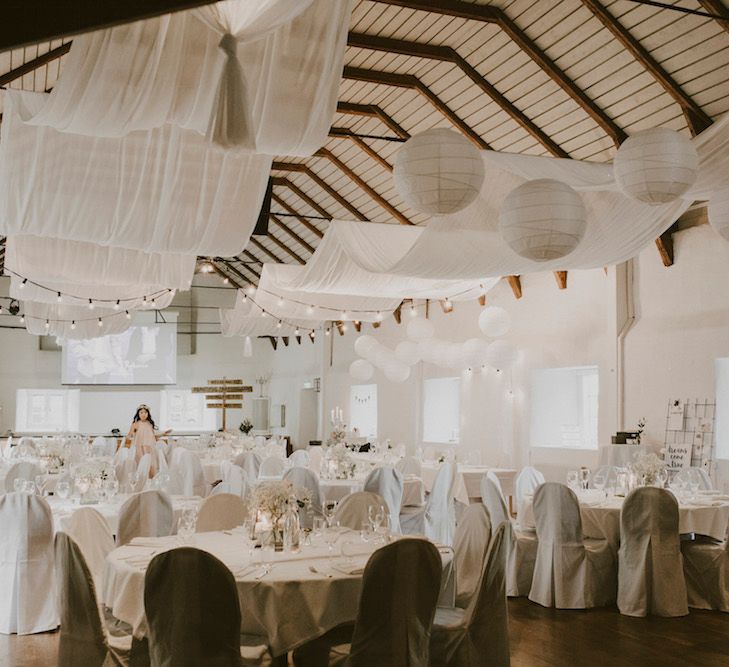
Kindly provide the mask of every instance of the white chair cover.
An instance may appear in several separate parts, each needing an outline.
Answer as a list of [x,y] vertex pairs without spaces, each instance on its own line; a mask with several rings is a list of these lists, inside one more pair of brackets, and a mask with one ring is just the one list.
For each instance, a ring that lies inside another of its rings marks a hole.
[[145,453],[140,459],[136,469],[138,477],[136,484],[132,492],[135,493],[141,492],[144,488],[149,478],[149,473],[152,462],[152,458],[150,453]]
[[[246,497],[248,493],[248,479],[244,470],[239,466],[227,461],[221,464],[222,482],[229,489],[227,492],[233,493],[242,498]],[[217,490],[220,485],[217,485],[214,490]]]
[[418,477],[422,477],[422,465],[420,461],[414,457],[410,456],[411,457],[405,457],[396,464],[396,469],[401,472],[403,476],[413,475]]
[[506,560],[511,526],[502,522],[495,531],[489,547],[478,564],[477,587],[466,609],[437,607],[432,632],[431,645],[431,665],[450,665],[462,667],[479,667],[483,665],[506,667],[510,664],[508,621],[508,612],[506,598]]
[[621,540],[619,553],[617,605],[621,613],[630,616],[645,616],[649,614],[672,617],[688,615],[687,593],[680,546],[678,502],[669,491],[653,487],[642,487],[634,490],[625,499],[621,513]]
[[[352,667],[370,667],[378,665],[400,665],[412,667],[427,667],[430,663],[430,634],[437,601],[439,596],[442,565],[440,556],[432,543],[418,539],[402,539],[379,549],[371,556],[364,570],[359,608],[346,664]],[[334,654],[344,652],[346,648],[335,647]]]
[[3,457],[7,459],[11,458],[13,451],[13,440],[12,436],[8,436],[2,450]]
[[35,463],[28,461],[19,461],[11,466],[5,478],[5,488],[6,492],[10,492],[14,491],[14,483],[16,479],[34,481],[36,476],[41,474],[41,468]]
[[517,508],[517,521],[523,514],[522,507],[525,495],[534,493],[537,487],[545,481],[544,475],[539,471],[533,467],[527,466],[521,470],[515,481],[515,492]]
[[55,539],[55,563],[58,586],[58,604],[60,615],[60,633],[58,653],[58,665],[64,667],[83,665],[87,667],[127,663],[131,647],[132,637],[112,637],[106,632],[101,615],[93,576],[84,557],[83,551],[72,537],[63,532],[58,532]]
[[258,477],[261,463],[255,452],[248,452],[243,452],[237,456],[234,460],[235,465],[241,467],[247,475],[249,482],[254,482]]
[[289,462],[292,467],[296,466],[303,467],[309,467],[310,457],[308,451],[305,449],[296,449],[291,455],[288,459]]
[[158,473],[167,473],[169,469],[169,465],[166,457],[165,446],[162,442],[158,442],[156,447],[158,468]]
[[63,525],[64,530],[74,541],[82,551],[84,558],[96,586],[100,586],[105,560],[109,553],[115,548],[113,536],[108,524],[101,514],[96,510],[90,507],[81,507],[75,511]]
[[248,514],[248,508],[239,495],[227,493],[221,493],[206,498],[201,505],[197,519],[196,532],[205,532],[227,530],[243,525]]
[[310,469],[303,467],[292,467],[284,473],[283,479],[291,482],[295,488],[297,487],[307,489],[311,497],[311,506],[317,512],[322,512],[322,507],[321,492],[318,478]]
[[720,544],[709,543],[702,540],[688,541],[681,541],[681,547],[684,564],[684,571],[688,595],[688,605],[695,608],[720,610],[729,613],[729,540],[725,538],[724,542]]
[[378,510],[380,506],[384,507],[389,519],[389,512],[387,504],[382,496],[371,492],[364,491],[350,494],[344,497],[340,502],[336,510],[334,519],[339,522],[340,526],[346,527],[355,530],[361,530],[369,527],[369,509]]
[[0,634],[28,634],[54,630],[58,624],[55,594],[55,580],[53,566],[53,521],[50,506],[41,496],[11,492],[0,496]]
[[445,545],[452,545],[455,531],[455,512],[454,489],[456,470],[454,463],[446,462],[441,465],[437,474],[430,494],[424,508],[411,513],[405,513],[400,516],[403,533],[408,534],[424,534],[430,539]]
[[456,606],[463,609],[467,608],[471,599],[478,588],[484,563],[491,538],[491,522],[488,512],[483,504],[476,503],[468,506],[463,513],[456,529],[454,543],[456,582]]
[[[507,595],[512,597],[527,596],[531,588],[532,578],[537,549],[537,540],[534,531],[524,532],[515,530],[512,524],[512,529],[507,536]],[[508,513],[505,498],[501,489],[500,481],[493,471],[489,471],[482,479],[480,487],[482,500],[488,511],[493,529],[502,523],[511,523]]]
[[126,456],[121,458],[119,463],[115,465],[115,473],[120,485],[120,490],[125,492],[130,491],[129,486],[130,481],[129,478],[131,473],[136,470],[136,465],[134,459],[131,455],[127,454]]
[[92,456],[97,457],[101,457],[106,456],[108,452],[108,448],[106,439],[102,436],[98,436],[93,439],[92,445]]
[[[240,647],[241,613],[236,582],[230,570],[219,560],[207,552],[189,547],[183,547],[164,552],[154,557],[146,571],[144,586],[144,605],[148,626],[149,653],[152,667],[170,667],[177,665],[209,665],[219,667],[240,667],[244,665],[260,664],[268,650],[263,645],[247,648]],[[172,613],[172,609],[183,609],[185,613]]]
[[158,490],[151,490],[135,494],[126,500],[120,509],[119,516],[119,526],[117,538],[117,545],[123,545],[129,543],[135,536],[149,537],[166,536],[172,534],[174,517],[171,499],[166,493]]
[[672,482],[680,481],[689,484],[697,484],[700,490],[712,490],[714,487],[712,482],[706,471],[700,467],[692,467],[679,471],[674,477]]
[[573,491],[564,485],[548,481],[539,487],[534,495],[533,506],[538,541],[537,554],[529,599],[546,607],[569,609],[580,609],[606,605],[615,600],[615,580],[616,576],[614,559],[606,540],[583,540],[579,503]]
[[370,472],[364,482],[363,490],[375,493],[384,498],[389,510],[390,524],[390,531],[397,533],[402,532],[400,520],[400,516],[403,492],[403,479],[401,473],[391,466],[380,466]]
[[279,477],[283,475],[285,467],[285,464],[283,460],[274,456],[269,456],[261,463],[259,471],[259,477]]
[[189,496],[198,496],[205,497],[207,494],[208,487],[199,458],[187,449],[179,448],[173,452],[172,463],[170,467],[170,471],[176,473],[179,477],[182,484],[182,494]]

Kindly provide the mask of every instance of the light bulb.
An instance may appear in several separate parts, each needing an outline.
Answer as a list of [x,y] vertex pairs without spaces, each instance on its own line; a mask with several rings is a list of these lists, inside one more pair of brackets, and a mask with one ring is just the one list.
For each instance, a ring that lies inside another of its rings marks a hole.
[[330,335],[330,330],[328,327],[325,331],[325,335],[328,336]]
[[376,314],[376,319],[377,321],[381,321],[383,316],[382,315],[382,314],[379,310]]
[[261,317],[265,317],[267,314],[265,310],[261,309]]
[[252,284],[248,286],[247,291],[249,295],[251,295],[255,294],[255,288]]
[[57,294],[57,302],[61,303],[62,297],[60,290]]
[[24,278],[21,283],[19,287],[22,289],[24,288],[27,282],[27,278]]
[[410,310],[410,315],[411,317],[415,317],[417,316],[417,312],[414,304],[412,304]]
[[102,324],[102,320],[103,319],[99,318],[98,319],[97,325],[100,327],[101,327],[103,323]]
[[72,321],[71,325],[71,329],[75,331],[76,325],[75,321]]
[[283,321],[279,320],[276,326],[279,330],[282,326],[282,322]]
[[143,302],[145,305],[147,301],[147,297],[145,294],[143,297]]
[[117,300],[114,306],[114,310],[119,310],[120,306],[120,300]]
[[347,331],[347,327],[348,326],[344,325],[343,324],[341,328],[342,332],[346,332]]
[[313,314],[314,310],[313,306],[309,305],[306,312],[310,315]]
[[228,277],[224,277],[222,281],[224,285],[225,284],[229,284],[229,280]]
[[300,334],[300,332],[298,326],[295,330],[295,336],[299,336]]
[[156,300],[157,299],[153,298],[151,300],[151,305],[153,308],[156,307]]
[[131,319],[131,316],[128,310],[125,310],[126,319]]
[[50,325],[50,324],[49,320],[46,320],[45,324],[45,328],[48,329]]
[[246,303],[248,299],[247,295],[245,294],[244,293],[242,299],[243,303]]
[[285,303],[283,298],[280,298],[280,296],[277,302],[277,303],[279,307],[283,307]]
[[342,311],[340,319],[345,320],[348,318],[348,314],[347,311]]
[[25,322],[25,319],[24,314],[21,314],[20,317],[20,322],[23,323]]
[[90,299],[89,298],[89,303],[88,308],[91,310],[93,310],[95,306],[94,305],[93,301]]

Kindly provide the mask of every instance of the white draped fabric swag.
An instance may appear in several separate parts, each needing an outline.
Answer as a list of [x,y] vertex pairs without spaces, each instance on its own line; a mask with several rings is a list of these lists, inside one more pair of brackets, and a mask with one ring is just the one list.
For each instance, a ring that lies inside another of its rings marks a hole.
[[22,234],[91,242],[101,245],[153,252],[231,256],[241,251],[248,242],[265,195],[272,157],[217,149],[198,134],[169,125],[146,131],[134,132],[122,138],[100,138],[69,134],[23,122],[43,107],[48,95],[6,90],[0,146],[0,235]]
[[[26,328],[29,333],[36,335],[48,335],[63,339],[88,339],[125,332],[131,325],[133,320],[126,317],[124,311],[96,308],[92,311],[85,307],[60,304],[51,304],[26,301],[23,305]],[[101,326],[97,321],[101,317]],[[46,328],[46,320],[50,326]]]
[[[76,36],[48,105],[34,114],[31,123],[51,126],[61,131],[96,136],[121,137],[135,131],[156,128],[169,124],[209,136],[223,146],[235,146],[260,153],[303,156],[310,155],[325,142],[335,110],[352,4],[352,0],[230,0],[203,7]],[[296,104],[291,104],[291,93],[296,90]]]
[[[434,218],[425,229],[387,224],[362,224],[358,222],[333,221],[300,279],[288,287],[305,291],[333,291],[341,289],[357,294],[356,282],[362,289],[372,285],[370,274],[381,274],[387,283],[393,276],[438,280],[465,280],[542,271],[597,268],[627,260],[657,238],[696,200],[705,200],[726,185],[729,167],[729,116],[725,116],[692,140],[701,158],[697,182],[681,200],[655,206],[631,200],[619,191],[613,177],[611,165],[564,159],[482,151],[486,175],[479,199],[458,214]],[[504,242],[498,231],[499,212],[503,201],[511,190],[526,181],[540,178],[551,178],[567,183],[580,192],[587,210],[587,230],[579,246],[569,255],[555,261],[537,262],[520,257]]]
[[[294,336],[298,327],[302,336],[313,329],[319,328],[318,322],[303,319],[295,320],[288,318],[281,320],[275,316],[262,314],[261,308],[254,304],[250,298],[246,298],[243,292],[239,291],[234,309],[220,309],[221,332],[224,337],[243,336]],[[281,322],[281,326],[277,325]]]

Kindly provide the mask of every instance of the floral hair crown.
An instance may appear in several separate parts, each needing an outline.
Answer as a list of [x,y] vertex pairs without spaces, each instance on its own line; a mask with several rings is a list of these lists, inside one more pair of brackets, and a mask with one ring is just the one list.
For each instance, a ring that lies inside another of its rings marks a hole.
[[138,410],[144,409],[148,411],[149,411],[149,407],[145,404],[140,404],[137,409]]

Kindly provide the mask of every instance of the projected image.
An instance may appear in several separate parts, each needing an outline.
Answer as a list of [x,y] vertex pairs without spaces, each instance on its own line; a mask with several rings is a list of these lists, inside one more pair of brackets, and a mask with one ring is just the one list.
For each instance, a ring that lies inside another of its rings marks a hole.
[[62,382],[68,384],[126,385],[139,384],[174,384],[176,380],[176,324],[160,324],[149,326],[133,326],[123,333],[87,340],[69,340],[64,344]]

